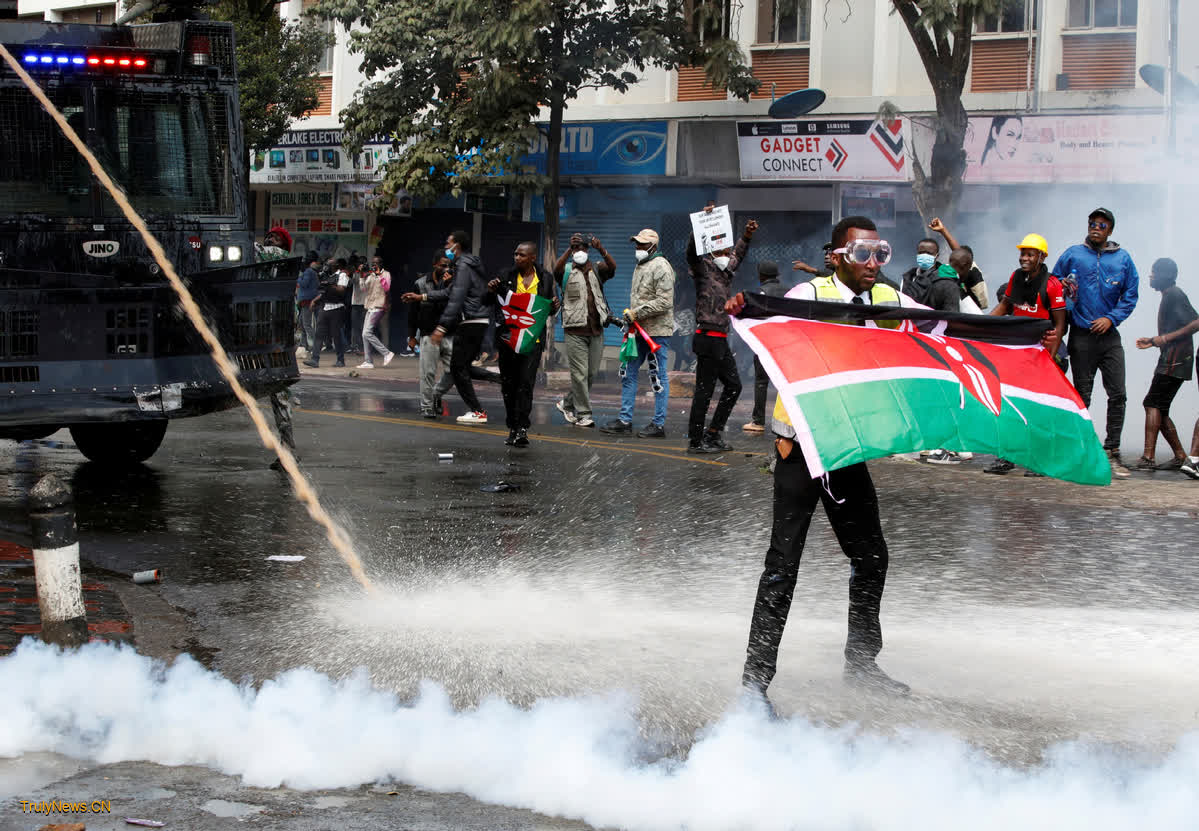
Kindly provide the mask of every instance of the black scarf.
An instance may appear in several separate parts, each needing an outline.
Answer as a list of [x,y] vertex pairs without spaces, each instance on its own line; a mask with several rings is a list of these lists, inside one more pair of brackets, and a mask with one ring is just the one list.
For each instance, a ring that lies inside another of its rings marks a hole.
[[[1014,270],[1009,286],[1009,300],[1013,306],[1029,306],[1038,304],[1042,297],[1047,297],[1047,287],[1049,272],[1046,266],[1042,263],[1037,272],[1029,275],[1022,269]],[[1048,317],[1048,309],[1046,311]]]

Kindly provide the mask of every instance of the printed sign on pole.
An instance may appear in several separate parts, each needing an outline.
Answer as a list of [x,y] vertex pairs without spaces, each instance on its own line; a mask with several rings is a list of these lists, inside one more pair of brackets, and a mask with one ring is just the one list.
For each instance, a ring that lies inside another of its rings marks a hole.
[[693,233],[697,252],[699,256],[732,247],[734,239],[731,219],[727,205],[716,206],[712,211],[701,211],[690,214]]

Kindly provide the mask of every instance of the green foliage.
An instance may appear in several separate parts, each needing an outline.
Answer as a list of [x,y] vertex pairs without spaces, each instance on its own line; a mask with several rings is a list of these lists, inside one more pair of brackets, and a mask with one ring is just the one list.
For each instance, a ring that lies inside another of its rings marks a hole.
[[242,121],[247,149],[263,149],[277,143],[291,123],[316,105],[319,86],[317,67],[331,39],[318,21],[306,17],[297,23],[284,22],[279,16],[276,5],[268,0],[218,0],[205,9],[213,19],[233,22],[235,30]]
[[[315,10],[352,28],[350,48],[360,56],[367,81],[341,115],[349,149],[355,150],[371,138],[389,136],[404,151],[385,168],[385,191],[402,189],[427,198],[472,187],[505,185],[522,191],[556,187],[556,175],[541,176],[519,169],[519,161],[535,144],[560,128],[564,110],[586,87],[627,91],[649,66],[704,65],[711,79],[745,100],[757,86],[736,44],[725,38],[701,44],[686,20],[683,0],[622,0],[614,6],[604,0],[322,0]],[[550,127],[538,129],[546,107]],[[715,3],[700,0],[701,13]]]

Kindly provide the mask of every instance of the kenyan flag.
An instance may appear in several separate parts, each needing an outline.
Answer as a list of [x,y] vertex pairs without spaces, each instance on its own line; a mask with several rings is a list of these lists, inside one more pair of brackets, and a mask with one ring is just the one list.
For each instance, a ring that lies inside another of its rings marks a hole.
[[[795,428],[808,466],[814,476],[862,461],[894,454],[934,448],[990,453],[1049,476],[1085,484],[1110,484],[1110,466],[1086,409],[1073,388],[1040,345],[1001,345],[917,331],[874,328],[776,316],[757,320],[733,319],[737,330],[760,358]],[[921,311],[856,306],[846,313],[917,319]],[[930,312],[930,319],[945,321],[967,316]]]
[[531,293],[521,293],[511,292],[503,299],[501,307],[507,328],[503,340],[518,354],[527,354],[533,351],[545,328],[552,304],[550,299]]

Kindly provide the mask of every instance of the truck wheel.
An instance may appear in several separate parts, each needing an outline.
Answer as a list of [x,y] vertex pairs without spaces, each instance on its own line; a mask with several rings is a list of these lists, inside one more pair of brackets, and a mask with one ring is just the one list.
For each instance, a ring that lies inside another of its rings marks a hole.
[[91,461],[121,464],[140,463],[150,458],[160,446],[168,424],[166,419],[147,421],[72,425],[70,431],[79,451]]

